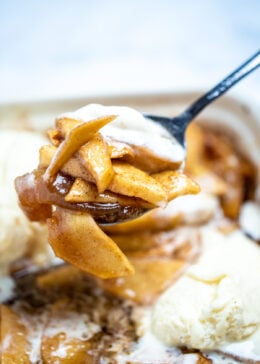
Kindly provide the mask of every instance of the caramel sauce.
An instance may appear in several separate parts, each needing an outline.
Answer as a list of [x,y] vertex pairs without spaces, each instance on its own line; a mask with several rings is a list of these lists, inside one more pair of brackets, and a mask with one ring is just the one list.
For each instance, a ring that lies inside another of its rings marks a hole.
[[45,220],[51,216],[52,209],[51,205],[59,206],[68,209],[78,211],[82,211],[90,213],[97,222],[103,224],[118,222],[138,217],[147,211],[149,206],[144,207],[145,202],[138,198],[126,199],[128,205],[123,205],[121,201],[117,203],[84,202],[78,203],[67,202],[64,198],[69,191],[75,179],[74,177],[59,172],[50,182],[46,183],[43,178],[45,170],[41,169],[16,178],[15,182],[15,186],[20,199],[20,203],[26,214],[32,221],[40,221]]

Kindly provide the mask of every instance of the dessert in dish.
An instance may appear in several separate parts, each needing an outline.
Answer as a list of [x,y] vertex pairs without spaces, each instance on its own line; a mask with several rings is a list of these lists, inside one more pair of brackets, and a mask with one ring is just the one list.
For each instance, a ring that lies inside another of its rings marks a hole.
[[[133,364],[182,363],[208,364],[212,363],[256,363],[260,361],[259,340],[260,315],[258,306],[260,292],[259,247],[256,242],[245,236],[239,227],[240,212],[245,203],[255,205],[253,201],[257,180],[257,168],[226,136],[224,132],[220,133],[199,124],[191,124],[187,137],[188,153],[184,175],[199,181],[202,191],[197,194],[177,197],[164,208],[156,208],[137,219],[123,222],[119,224],[101,226],[104,233],[119,247],[135,270],[135,274],[105,279],[91,275],[72,265],[55,266],[56,259],[49,251],[45,229],[41,235],[34,233],[24,243],[25,249],[17,256],[9,249],[10,256],[5,279],[13,279],[13,295],[1,305],[1,358],[3,363],[59,363],[129,363]],[[34,273],[33,267],[45,264],[45,269]],[[27,225],[45,226],[40,222],[31,222],[25,218]],[[32,240],[42,248],[33,252]],[[37,133],[31,133],[33,138],[39,138]],[[91,118],[103,117],[94,113]],[[120,142],[128,145],[129,141],[124,140]],[[27,171],[18,171],[15,176]],[[52,138],[56,132],[50,132]],[[14,231],[16,225],[13,218]]]

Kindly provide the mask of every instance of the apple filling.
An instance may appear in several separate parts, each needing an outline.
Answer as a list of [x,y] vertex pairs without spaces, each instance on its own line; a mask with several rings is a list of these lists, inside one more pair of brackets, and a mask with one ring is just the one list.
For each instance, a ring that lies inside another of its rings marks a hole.
[[40,148],[38,168],[32,172],[16,178],[15,184],[21,207],[29,219],[33,221],[45,221],[48,227],[49,235],[49,241],[56,255],[86,272],[102,278],[109,278],[127,276],[134,273],[134,267],[119,246],[102,230],[98,224],[117,223],[127,219],[133,219],[151,209],[158,207],[165,207],[169,201],[181,195],[188,194],[196,194],[200,190],[198,184],[184,174],[179,169],[180,163],[165,160],[160,156],[154,156],[150,150],[105,136],[101,132],[101,128],[117,119],[116,115],[108,115],[89,120],[78,118],[61,117],[56,120],[55,128],[47,132],[51,143]]

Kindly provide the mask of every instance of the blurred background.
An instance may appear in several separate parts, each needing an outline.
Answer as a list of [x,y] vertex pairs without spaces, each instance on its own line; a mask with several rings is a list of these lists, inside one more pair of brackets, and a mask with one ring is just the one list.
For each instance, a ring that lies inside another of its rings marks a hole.
[[[259,49],[260,43],[260,0],[254,0],[180,0],[133,0],[129,1],[81,0],[68,1],[64,0],[43,1],[31,0],[0,0],[0,103],[19,101],[86,96],[142,93],[171,92],[182,90],[202,90],[212,86],[234,68]],[[260,99],[260,72],[256,71],[240,84],[231,93],[242,97]]]

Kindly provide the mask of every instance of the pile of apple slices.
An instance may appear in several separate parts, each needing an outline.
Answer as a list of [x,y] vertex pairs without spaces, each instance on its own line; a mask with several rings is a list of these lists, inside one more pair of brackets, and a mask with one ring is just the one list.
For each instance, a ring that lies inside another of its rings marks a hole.
[[[199,187],[195,182],[179,171],[175,169],[162,170],[162,165],[167,165],[164,160],[157,159],[158,169],[153,164],[153,171],[139,169],[140,153],[134,146],[105,136],[100,132],[101,128],[116,119],[115,114],[88,121],[63,117],[56,120],[55,127],[47,133],[52,144],[44,146],[40,149],[39,165],[36,170],[23,176],[16,178],[15,184],[21,206],[28,218],[34,221],[47,221],[49,233],[49,241],[56,255],[86,272],[102,278],[109,278],[129,275],[134,273],[134,268],[125,255],[115,242],[103,232],[98,223],[117,222],[121,220],[121,213],[132,218],[144,211],[158,207],[164,207],[172,199],[185,194],[193,194],[199,192]],[[148,158],[143,149],[142,159]]]

